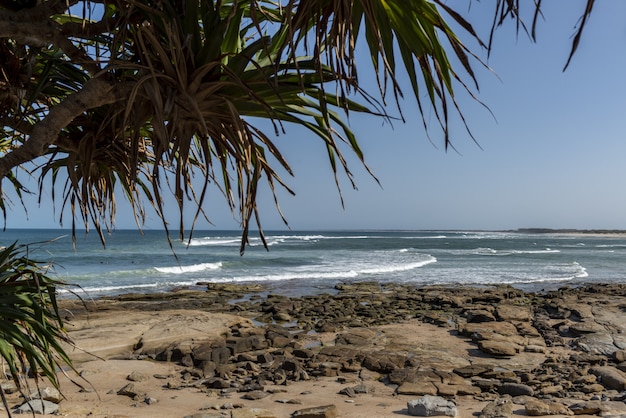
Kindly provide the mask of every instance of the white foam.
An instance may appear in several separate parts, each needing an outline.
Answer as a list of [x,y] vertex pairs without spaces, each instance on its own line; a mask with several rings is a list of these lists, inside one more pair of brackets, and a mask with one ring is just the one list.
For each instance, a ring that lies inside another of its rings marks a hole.
[[209,270],[216,270],[222,267],[222,262],[218,262],[216,263],[203,263],[185,266],[159,267],[155,267],[154,269],[161,273],[172,274],[181,274]]

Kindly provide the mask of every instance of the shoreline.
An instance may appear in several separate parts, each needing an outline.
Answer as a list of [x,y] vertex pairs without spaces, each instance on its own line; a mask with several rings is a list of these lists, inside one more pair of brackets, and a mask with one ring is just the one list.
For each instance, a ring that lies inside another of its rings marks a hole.
[[[97,390],[80,389],[65,381],[62,386],[67,399],[59,403],[60,414],[69,417],[290,417],[307,408],[332,405],[336,414],[310,416],[367,417],[409,416],[406,403],[430,395],[453,401],[459,418],[478,416],[489,405],[510,410],[509,416],[526,416],[546,408],[554,416],[607,416],[626,413],[626,320],[626,284],[596,284],[541,293],[527,293],[509,286],[417,286],[369,282],[336,284],[337,293],[296,297],[262,294],[262,288],[239,285],[211,285],[204,291],[180,290],[164,294],[140,294],[103,298],[92,301],[60,300],[70,336],[79,346],[107,360],[96,359],[74,349],[71,354],[79,371]],[[133,373],[138,380],[128,380]]]

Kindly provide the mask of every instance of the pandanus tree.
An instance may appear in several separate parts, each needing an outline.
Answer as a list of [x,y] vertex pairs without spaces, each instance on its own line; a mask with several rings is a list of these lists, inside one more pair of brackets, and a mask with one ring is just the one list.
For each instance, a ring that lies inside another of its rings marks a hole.
[[[477,50],[489,50],[494,29],[510,18],[532,36],[541,10],[540,0],[528,6],[533,25],[524,27],[519,1],[496,0],[491,34],[484,43],[458,8],[443,0],[74,0],[0,0],[0,207],[6,219],[8,207],[23,204],[29,177],[37,180],[40,199],[46,189],[58,204],[59,222],[70,212],[72,229],[95,227],[104,243],[104,232],[114,227],[117,197],[122,196],[131,203],[139,228],[145,219],[146,205],[156,211],[170,237],[164,202],[173,195],[180,213],[179,235],[192,228],[199,217],[211,217],[202,208],[209,197],[222,196],[242,226],[242,252],[251,224],[261,228],[256,200],[260,184],[265,181],[275,198],[278,187],[292,193],[283,176],[293,173],[274,138],[288,133],[290,124],[304,127],[326,148],[332,173],[354,181],[346,156],[352,155],[365,164],[365,158],[346,120],[355,112],[383,118],[402,117],[398,98],[407,93],[415,97],[419,114],[434,113],[447,147],[450,143],[448,123],[451,112],[462,116],[454,94],[458,90],[474,95],[477,88],[474,68],[485,64],[461,39],[465,39]],[[379,84],[377,91],[364,91],[358,72],[373,71]],[[589,0],[571,49],[573,54],[594,2]],[[190,204],[196,209],[190,225],[183,224],[183,209]],[[43,347],[14,345],[16,351],[31,356]],[[409,76],[406,87],[399,83],[398,70]],[[60,335],[56,330],[47,336],[49,344]],[[54,292],[54,285],[37,288],[43,292]],[[53,307],[47,311],[55,319]]]

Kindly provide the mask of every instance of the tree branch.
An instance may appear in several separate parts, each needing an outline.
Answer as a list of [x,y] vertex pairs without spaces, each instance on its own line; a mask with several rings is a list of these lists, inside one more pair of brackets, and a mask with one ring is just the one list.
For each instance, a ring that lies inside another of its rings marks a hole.
[[74,119],[88,110],[107,104],[111,104],[120,99],[122,92],[113,85],[101,78],[95,78],[88,81],[81,90],[69,96],[59,104],[51,108],[45,118],[33,126],[31,134],[23,145],[0,157],[0,179],[4,178],[13,168],[43,155],[49,145],[55,142],[62,129],[68,126]]

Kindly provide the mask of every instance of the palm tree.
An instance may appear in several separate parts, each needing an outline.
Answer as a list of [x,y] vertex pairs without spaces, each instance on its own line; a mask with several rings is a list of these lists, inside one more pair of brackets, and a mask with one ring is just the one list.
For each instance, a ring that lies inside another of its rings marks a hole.
[[[273,139],[293,124],[307,128],[326,149],[335,178],[343,174],[355,184],[345,155],[350,152],[366,164],[359,143],[345,121],[354,112],[390,119],[390,105],[403,117],[398,100],[408,87],[422,114],[433,109],[448,148],[450,144],[448,122],[451,111],[462,115],[455,98],[458,89],[474,96],[477,86],[474,68],[484,64],[461,39],[468,39],[480,49],[489,51],[494,30],[510,17],[533,37],[542,2],[495,1],[493,28],[488,41],[483,43],[468,21],[444,0],[76,0],[0,0],[0,179],[4,180],[0,198],[0,207],[6,220],[8,207],[27,193],[21,176],[34,176],[39,182],[39,197],[48,188],[63,209],[70,208],[72,229],[94,226],[104,243],[104,232],[114,226],[117,194],[122,193],[133,207],[139,228],[143,224],[146,203],[155,209],[170,237],[163,202],[171,190],[180,211],[179,235],[192,228],[199,217],[208,217],[202,206],[211,193],[219,193],[241,223],[243,252],[251,223],[260,226],[256,201],[260,181],[265,181],[275,196],[278,187],[292,192],[282,176],[293,171]],[[358,73],[370,67],[379,82],[377,92],[364,91]],[[589,0],[571,50],[573,54],[594,1]],[[188,201],[197,209],[189,228],[184,224],[182,213]],[[528,29],[521,18],[521,2],[531,10],[532,24]],[[410,86],[400,86],[397,73],[406,70]],[[43,347],[24,348],[26,354],[33,356]],[[258,121],[269,121],[273,129],[266,131]],[[356,45],[368,51],[357,54]],[[52,308],[50,319],[59,319]]]

